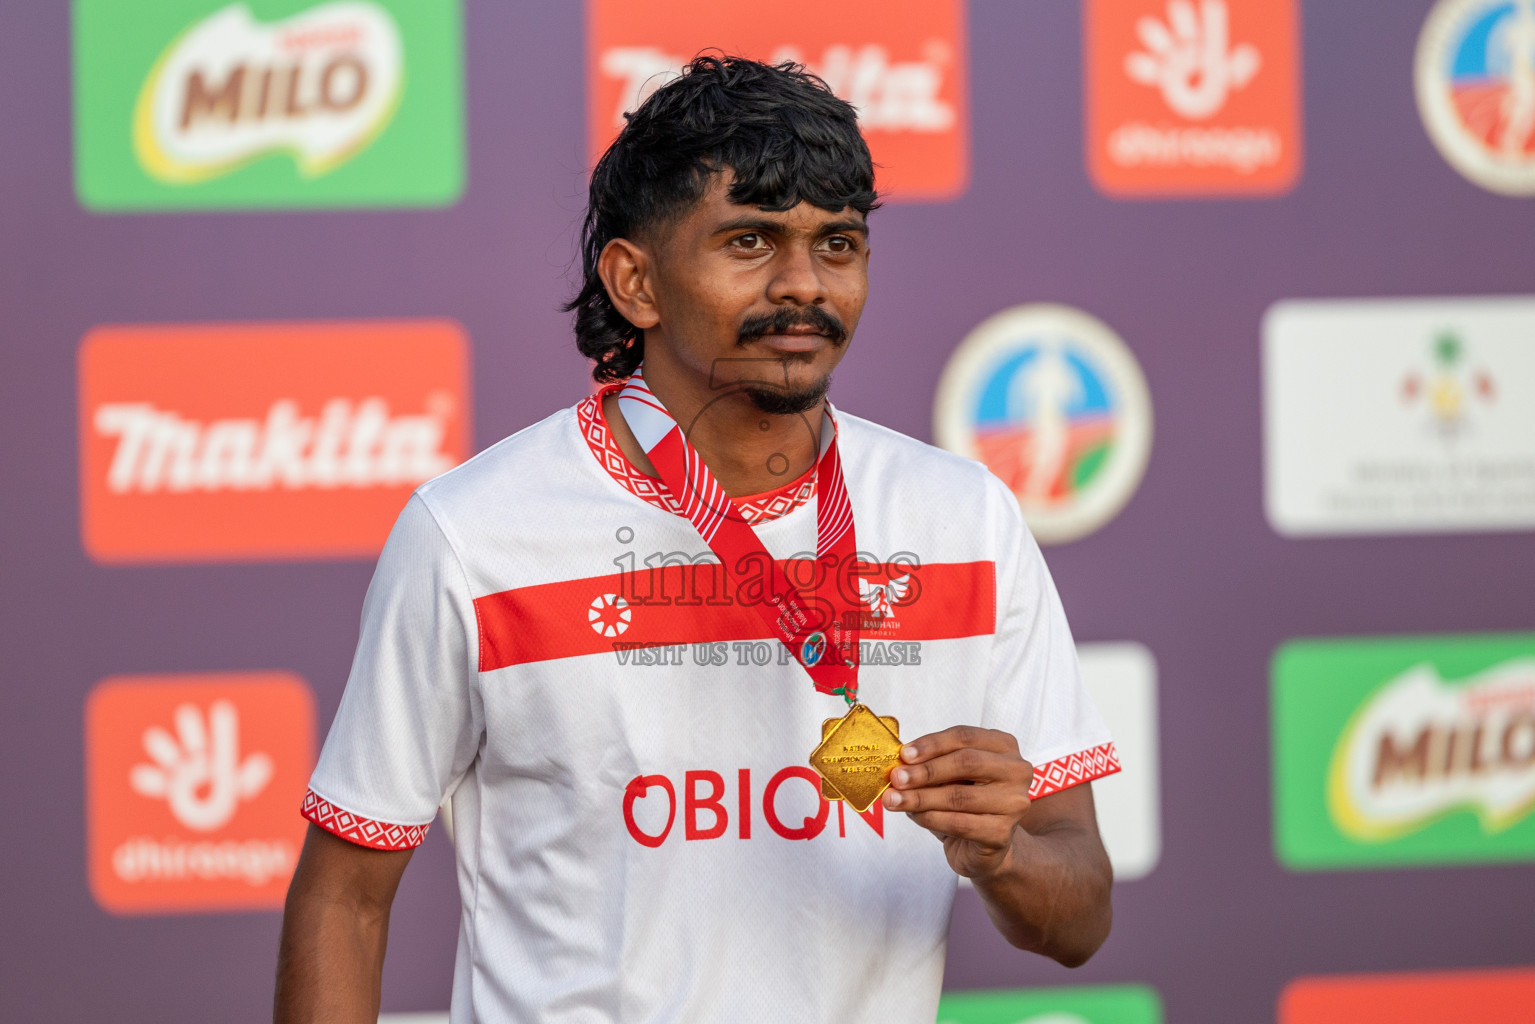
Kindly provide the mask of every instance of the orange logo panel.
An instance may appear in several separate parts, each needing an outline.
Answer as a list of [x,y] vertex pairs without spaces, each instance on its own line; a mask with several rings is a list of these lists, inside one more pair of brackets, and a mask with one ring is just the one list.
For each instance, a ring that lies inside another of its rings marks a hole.
[[271,673],[121,677],[102,681],[87,698],[85,716],[87,854],[90,888],[101,907],[119,914],[280,908],[307,828],[298,811],[314,762],[314,709],[310,688],[295,675]]
[[1085,0],[1086,162],[1100,189],[1118,196],[1276,194],[1292,188],[1301,168],[1301,122],[1298,12],[1295,0]]
[[623,124],[622,117],[700,51],[708,48],[768,61],[796,60],[824,79],[833,91],[859,108],[860,124],[876,163],[878,187],[896,199],[951,199],[965,189],[968,157],[964,6],[962,0],[848,0],[840,3],[781,0],[766,18],[763,6],[741,0],[674,0],[641,4],[626,0],[588,0],[588,119],[591,160],[599,158]]
[[102,563],[370,557],[378,553],[395,519],[417,485],[463,460],[468,444],[467,343],[459,326],[449,321],[372,322],[97,327],[85,337],[79,355],[82,529],[85,550]]
[[1454,1021],[1474,1021],[1478,1024],[1526,1024],[1535,1012],[1535,970],[1519,969],[1299,979],[1288,986],[1280,998],[1279,1024],[1443,1024]]

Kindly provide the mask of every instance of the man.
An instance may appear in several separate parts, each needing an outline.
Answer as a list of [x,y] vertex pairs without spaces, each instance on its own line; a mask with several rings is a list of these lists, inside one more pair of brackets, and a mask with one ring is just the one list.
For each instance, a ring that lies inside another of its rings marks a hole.
[[[276,1001],[278,1021],[374,1021],[392,893],[443,799],[451,797],[462,911],[452,1006],[453,1021],[932,1021],[956,874],[969,878],[1007,941],[1074,966],[1087,960],[1109,932],[1111,872],[1097,833],[1089,781],[1118,768],[1107,731],[1082,689],[1071,637],[1047,571],[1010,494],[983,468],[829,407],[824,395],[865,305],[874,173],[852,109],[799,68],[702,57],[642,105],[593,172],[583,244],[584,285],[573,304],[580,350],[595,361],[603,392],[508,439],[418,490],[391,534],[369,591],[353,671],[304,805],[312,826],[287,899]],[[825,783],[805,761],[846,714],[872,742],[834,740]],[[853,792],[870,780],[891,786],[872,807]]]

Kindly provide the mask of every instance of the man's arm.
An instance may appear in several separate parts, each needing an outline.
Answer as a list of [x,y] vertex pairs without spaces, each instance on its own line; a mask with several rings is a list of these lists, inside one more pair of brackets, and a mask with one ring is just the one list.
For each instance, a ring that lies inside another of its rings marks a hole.
[[386,851],[366,848],[343,840],[311,824],[286,900],[278,960],[274,1015],[274,1024],[377,1024],[390,909],[397,886],[414,850]]
[[1020,756],[1016,739],[1008,733],[972,727],[958,727],[921,737],[902,748],[902,765],[891,771],[892,786],[883,797],[886,808],[905,812],[943,841],[948,861],[956,872],[971,879],[997,929],[1014,946],[1051,957],[1069,968],[1085,963],[1107,938],[1112,920],[1111,901],[1112,869],[1097,830],[1090,783],[1084,783],[1031,802],[1027,796],[1034,768]]

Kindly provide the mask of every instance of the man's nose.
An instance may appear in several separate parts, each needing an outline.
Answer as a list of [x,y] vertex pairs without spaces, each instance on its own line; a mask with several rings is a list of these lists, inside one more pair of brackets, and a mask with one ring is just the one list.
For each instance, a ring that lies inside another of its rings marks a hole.
[[792,245],[782,248],[775,257],[774,266],[775,272],[769,284],[767,298],[775,304],[791,303],[798,305],[810,305],[823,303],[829,295],[813,254],[808,247]]

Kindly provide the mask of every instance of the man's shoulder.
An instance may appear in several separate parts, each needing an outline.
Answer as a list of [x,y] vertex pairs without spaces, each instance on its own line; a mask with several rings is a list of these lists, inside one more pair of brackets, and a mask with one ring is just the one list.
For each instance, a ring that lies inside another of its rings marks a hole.
[[870,482],[904,482],[927,489],[940,489],[938,493],[951,493],[962,500],[990,497],[1001,484],[984,464],[919,440],[871,420],[838,410],[839,436],[843,442],[844,462],[849,472],[864,470],[876,475]]
[[522,496],[544,493],[570,484],[581,468],[577,456],[585,453],[576,424],[576,406],[563,408],[490,446],[464,462],[419,486],[415,494],[438,515],[477,514],[490,504],[504,506]]

